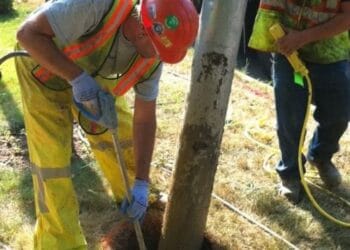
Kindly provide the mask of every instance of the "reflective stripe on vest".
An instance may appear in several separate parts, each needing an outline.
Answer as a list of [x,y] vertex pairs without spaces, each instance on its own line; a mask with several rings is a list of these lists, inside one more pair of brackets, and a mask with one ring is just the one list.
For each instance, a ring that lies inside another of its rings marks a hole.
[[[284,27],[296,30],[304,30],[328,21],[340,12],[341,0],[303,0],[299,1],[293,0],[261,0],[258,12],[255,19],[252,33],[249,40],[248,46],[254,49],[267,52],[277,52],[275,45],[275,41],[269,31],[270,27],[277,22],[282,24]],[[301,59],[309,62],[325,64],[332,63],[342,60],[347,60],[349,56],[349,39],[348,32],[346,31],[332,37],[308,44],[298,50]]]
[[103,27],[98,33],[81,43],[77,44],[70,45],[62,50],[70,59],[75,60],[88,55],[95,51],[98,48],[102,46],[109,39],[115,34],[123,21],[129,13],[129,11],[133,6],[133,1],[128,0],[128,1],[123,0],[118,2],[120,2],[116,7],[111,17]]
[[114,87],[112,91],[114,95],[119,96],[123,95],[125,93],[139,81],[155,64],[156,63],[158,63],[158,60],[154,58],[145,58],[139,57],[136,61],[127,72],[118,79],[115,87]]
[[[112,7],[114,8],[113,12],[111,16],[97,33],[93,35],[84,41],[80,43],[75,44],[71,44],[67,46],[62,49],[63,53],[72,60],[75,61],[84,57],[91,55],[96,50],[101,47],[110,39],[115,35],[118,29],[129,13],[132,8],[134,4],[132,0],[120,0]],[[43,67],[40,66],[34,74],[37,79],[43,83],[56,76]]]
[[[259,8],[262,9],[279,12],[283,15],[287,15],[293,20],[295,24],[291,28],[296,28],[296,24],[301,21],[307,25],[306,27],[311,27],[317,24],[327,21],[339,12],[341,2],[338,0],[321,0],[312,2],[305,0],[305,7],[300,1],[290,0],[286,1],[274,0],[261,0]],[[299,4],[296,3],[299,2]],[[301,18],[301,20],[298,19]]]
[[[101,29],[96,34],[89,37],[81,43],[69,45],[61,50],[73,61],[82,60],[95,52],[102,47],[116,35],[118,29],[129,13],[133,6],[134,1],[126,0],[121,0],[116,4],[114,5],[112,13]],[[110,89],[112,94],[120,96],[126,93],[127,91],[141,80],[145,80],[146,75],[150,75],[159,64],[158,59],[152,58],[142,58],[141,56],[137,56],[133,63],[130,67],[128,71],[117,79]],[[48,82],[53,81],[56,76],[43,67],[39,66],[33,70],[33,76],[43,84],[50,85]],[[56,86],[58,82],[54,82]]]

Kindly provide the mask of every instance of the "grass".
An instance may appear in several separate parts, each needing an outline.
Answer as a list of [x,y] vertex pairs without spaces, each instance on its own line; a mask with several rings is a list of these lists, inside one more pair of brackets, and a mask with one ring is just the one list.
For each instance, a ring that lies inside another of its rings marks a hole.
[[[30,236],[34,216],[33,211],[31,183],[29,169],[21,170],[12,167],[5,163],[5,167],[0,167],[0,217],[2,218],[0,222],[0,242],[14,242],[11,245],[17,249],[21,248],[25,249],[29,249],[26,243]],[[8,142],[12,134],[19,134],[21,130],[24,127],[21,107],[19,86],[15,73],[13,60],[8,60],[0,66],[1,75],[0,84],[0,131],[1,139]],[[30,12],[31,6],[15,4],[15,9],[12,13],[0,15],[0,56],[4,56],[7,53],[13,51],[15,40],[15,32],[23,19]],[[10,144],[14,155],[20,148],[15,145]],[[6,151],[2,148],[1,157]],[[21,241],[26,238],[22,244]],[[5,162],[1,161],[2,165]],[[4,161],[7,163],[11,161]]]
[[[220,159],[215,181],[214,192],[246,213],[256,220],[264,224],[301,249],[349,249],[350,230],[337,225],[321,216],[306,198],[298,207],[293,205],[277,195],[275,185],[279,181],[272,167],[278,160],[278,146],[276,137],[272,87],[248,78],[238,72],[234,79],[230,101],[231,110],[226,118],[227,122],[222,142]],[[161,86],[159,103],[166,103],[174,96],[181,96],[179,106],[170,103],[168,108],[159,107],[159,120],[158,142],[155,154],[153,179],[155,178],[156,186],[166,191],[170,184],[166,180],[171,177],[163,173],[164,168],[168,169],[174,166],[177,150],[173,145],[178,145],[178,137],[181,131],[185,106],[186,93],[190,76],[186,75],[177,76],[173,80],[174,72],[183,72],[185,67],[181,65],[166,68],[166,72]],[[287,245],[281,241],[270,236],[254,224],[250,223],[242,217],[230,211],[213,198],[206,229],[228,249],[288,249]],[[350,149],[350,136],[348,130],[341,141],[342,148],[341,152],[335,155],[335,160],[344,177],[344,190],[337,190],[335,194],[350,200],[349,186],[350,182],[348,164]],[[338,200],[334,199],[321,189],[311,188],[318,202],[330,213],[340,219],[350,222],[349,217],[350,208]],[[317,184],[322,185],[319,178],[312,178],[315,172],[308,165],[308,178]],[[309,122],[308,131],[312,130],[316,125],[311,118]],[[306,139],[310,140],[310,133]]]
[[[266,226],[301,249],[350,249],[350,229],[342,227],[321,216],[307,199],[295,206],[278,196],[275,187],[278,179],[273,170],[273,166],[279,158],[275,127],[275,114],[271,86],[255,81],[236,72],[229,104],[230,106],[221,147],[221,154],[214,186],[214,192],[248,215]],[[23,124],[20,108],[20,99],[13,66],[11,61],[0,67],[4,77],[0,83],[0,210],[0,242],[10,246],[14,249],[31,249],[34,224],[33,193],[30,172],[28,168],[28,155],[22,128]],[[186,96],[189,86],[191,72],[190,68],[193,53],[191,51],[182,63],[175,66],[166,65],[161,81],[158,103],[158,125],[156,146],[152,164],[152,190],[167,192],[172,177],[166,170],[174,168],[186,104]],[[118,216],[116,205],[111,196],[110,189],[95,163],[87,146],[83,144],[75,131],[75,138],[77,155],[73,159],[73,178],[81,208],[80,218],[90,249],[98,249],[100,237],[105,234]],[[222,249],[290,249],[285,243],[269,234],[237,213],[229,209],[217,200],[212,199],[207,224],[207,232],[218,241]],[[0,18],[0,54],[12,51],[15,31],[21,21],[31,8],[30,3],[15,4],[17,13]],[[348,130],[341,141],[341,151],[335,155],[335,161],[344,176],[344,186],[334,193],[350,201],[350,134]],[[324,190],[310,186],[312,191],[320,205],[333,215],[350,223],[350,208]],[[319,178],[314,178],[313,170],[307,165],[308,179],[322,187]],[[311,119],[308,126],[308,132],[316,126]],[[308,133],[307,140],[311,137]]]
[[[13,58],[3,63],[0,67],[1,74],[2,76],[0,80],[0,107],[1,105],[0,114],[0,134],[1,134],[9,130],[13,133],[15,133],[19,130],[24,127],[20,99],[20,92],[18,83],[14,68]],[[15,10],[10,13],[1,15],[0,18],[0,56],[3,56],[13,50],[15,43],[15,33],[23,19],[28,15],[33,7],[33,4],[15,3],[14,6]]]

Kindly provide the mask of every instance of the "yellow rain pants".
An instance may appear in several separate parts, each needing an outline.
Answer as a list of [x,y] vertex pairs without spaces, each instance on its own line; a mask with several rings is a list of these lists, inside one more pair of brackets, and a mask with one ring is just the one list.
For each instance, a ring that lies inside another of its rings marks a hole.
[[[71,89],[56,91],[49,89],[41,84],[32,76],[31,71],[37,64],[30,58],[24,57],[16,57],[16,68],[21,88],[24,118],[33,180],[36,212],[37,217],[34,236],[34,249],[47,250],[88,249],[79,221],[79,208],[71,177],[70,168],[72,149],[72,122],[77,113],[76,109],[72,102],[72,96]],[[105,176],[109,182],[117,201],[121,200],[124,195],[123,183],[115,155],[111,135],[108,131],[100,135],[89,135],[88,138],[93,152]],[[132,115],[123,96],[116,99],[116,107],[118,115],[118,133],[124,156],[128,169],[129,177],[131,182],[135,174],[135,163],[132,144]]]

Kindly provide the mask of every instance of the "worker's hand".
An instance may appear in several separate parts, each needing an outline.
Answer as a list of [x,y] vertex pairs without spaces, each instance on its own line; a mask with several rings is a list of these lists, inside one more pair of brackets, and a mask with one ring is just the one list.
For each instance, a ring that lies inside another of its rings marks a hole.
[[137,179],[136,178],[132,191],[132,200],[130,204],[126,198],[125,198],[121,205],[120,209],[122,213],[126,214],[130,219],[142,221],[147,209],[148,203],[149,185],[148,181]]
[[280,53],[286,56],[288,56],[305,45],[302,35],[302,33],[303,32],[299,31],[288,29],[288,33],[283,37],[277,41],[277,47]]
[[100,112],[100,116],[97,122],[98,123],[103,126],[110,129],[116,129],[117,127],[117,121],[118,123],[117,115],[115,107],[115,98],[109,93],[102,90],[98,92],[97,99],[99,104]]
[[98,91],[101,89],[98,84],[93,77],[90,76],[87,72],[83,71],[81,74],[71,81],[69,82],[72,86],[73,95],[76,102],[78,102],[82,103],[93,99],[96,98]]
[[96,95],[96,97],[88,101],[80,102],[75,101],[76,106],[83,115],[90,120],[93,121],[106,128],[113,129],[117,128],[117,114],[115,108],[115,101],[114,97],[110,94],[102,90],[99,90]]

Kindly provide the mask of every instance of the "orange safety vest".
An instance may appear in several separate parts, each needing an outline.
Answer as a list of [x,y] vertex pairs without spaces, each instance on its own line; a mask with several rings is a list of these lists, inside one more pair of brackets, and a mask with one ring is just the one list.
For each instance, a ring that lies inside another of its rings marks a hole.
[[279,12],[281,15],[282,23],[286,26],[293,29],[302,30],[316,25],[327,21],[339,13],[341,1],[339,0],[290,0],[286,1],[266,0],[261,0],[259,7],[260,11],[262,9]]
[[[97,76],[110,52],[119,29],[134,7],[136,1],[130,0],[115,0],[112,5],[110,10],[95,30],[90,34],[81,38],[75,43],[70,44],[66,46],[61,46],[56,42],[57,46],[62,50],[65,55],[86,71],[93,76]],[[123,95],[125,93],[136,84],[149,78],[161,62],[155,58],[144,58],[139,55],[137,55],[128,67],[128,71],[113,81],[112,85],[107,87],[110,92],[117,96]],[[55,75],[45,68],[39,65],[38,65],[32,70],[32,74],[40,83],[49,88],[57,90],[63,90],[69,88],[70,86],[65,80]]]
[[[261,0],[255,21],[252,34],[249,43],[249,47],[259,50],[268,52],[272,52],[276,51],[275,45],[275,41],[269,32],[269,29],[274,23],[279,22],[285,27],[297,30],[303,30],[326,22],[335,16],[340,10],[341,4],[341,0]],[[326,39],[308,44],[299,50],[299,54],[303,60],[316,63],[331,63],[342,60],[348,59],[350,43],[347,31]]]

